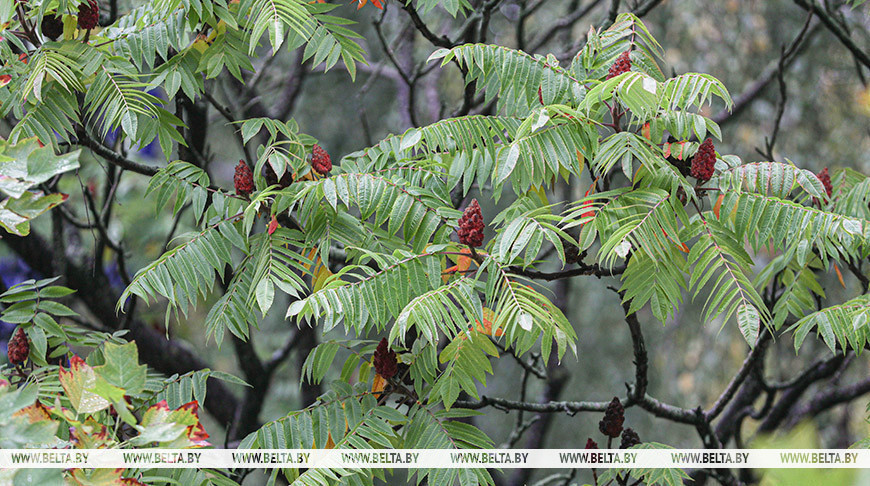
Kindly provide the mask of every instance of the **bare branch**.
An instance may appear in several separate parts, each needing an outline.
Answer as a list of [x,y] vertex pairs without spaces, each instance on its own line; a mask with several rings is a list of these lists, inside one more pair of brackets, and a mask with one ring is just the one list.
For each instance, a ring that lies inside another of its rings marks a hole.
[[138,163],[128,159],[107,147],[100,142],[91,138],[83,129],[77,130],[78,145],[84,146],[90,149],[109,162],[123,169],[138,173],[143,175],[152,176],[158,172],[159,168],[154,167]]
[[734,98],[733,106],[731,110],[724,109],[712,117],[715,122],[721,125],[731,120],[743,111],[760,95],[770,82],[775,79],[780,69],[787,69],[804,50],[813,36],[819,31],[819,22],[811,26],[811,15],[798,34],[781,56],[767,65],[760,76],[744,90],[741,94]]
[[766,327],[757,340],[755,345],[744,360],[739,370],[711,408],[705,412],[705,420],[710,422],[716,418],[725,408],[728,403],[734,396],[737,390],[758,362],[763,357],[772,336]]
[[839,22],[824,9],[819,6],[814,0],[794,0],[796,4],[805,10],[818,16],[827,29],[851,52],[855,59],[866,67],[870,68],[870,55],[853,41],[851,37]]

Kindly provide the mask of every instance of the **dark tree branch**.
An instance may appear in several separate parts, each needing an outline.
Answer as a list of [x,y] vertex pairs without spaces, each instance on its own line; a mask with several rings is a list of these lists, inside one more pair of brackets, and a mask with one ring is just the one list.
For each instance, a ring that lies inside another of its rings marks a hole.
[[734,98],[734,102],[731,111],[724,109],[712,117],[715,122],[721,125],[730,121],[745,110],[764,90],[776,77],[780,69],[787,69],[804,50],[812,37],[818,32],[819,23],[810,26],[812,17],[810,15],[801,30],[789,46],[780,57],[768,64],[757,79],[746,88],[741,94]]
[[849,34],[839,22],[826,10],[822,8],[813,0],[794,0],[797,5],[809,12],[818,16],[827,29],[851,52],[855,59],[866,67],[870,68],[870,54],[855,43]]
[[664,0],[649,0],[632,10],[635,15],[642,18],[660,4]]
[[[625,313],[625,319],[629,327],[633,348],[635,371],[635,383],[629,394],[629,403],[643,399],[646,395],[648,380],[647,374],[648,370],[648,358],[640,324],[635,313],[629,313],[630,303],[623,300],[623,293],[616,291],[622,301],[622,306]],[[611,289],[615,290],[612,286]]]
[[526,22],[531,15],[535,13],[547,0],[535,0],[529,7],[526,0],[522,0],[516,26],[516,30],[515,37],[516,35],[517,48],[520,50],[526,51],[526,43],[525,32]]
[[446,36],[442,36],[440,37],[434,34],[420,17],[412,2],[407,2],[402,7],[408,14],[414,26],[421,34],[425,38],[436,47],[451,48],[457,45],[457,44]]
[[77,130],[78,144],[88,148],[107,161],[123,169],[138,173],[143,175],[152,176],[158,172],[159,168],[138,163],[128,159],[104,145],[100,142],[91,138],[83,129]]
[[232,426],[227,433],[228,440],[236,440],[244,437],[260,427],[259,415],[264,402],[271,376],[266,370],[258,356],[251,340],[243,340],[233,335],[232,341],[238,363],[246,382],[252,386],[246,389],[241,405],[237,408]]
[[609,270],[603,269],[598,264],[589,265],[579,264],[578,268],[571,269],[555,272],[543,272],[515,267],[509,269],[513,273],[537,280],[551,281],[585,275],[593,275],[597,277],[615,276],[624,273],[626,266],[615,267]]
[[809,402],[793,410],[789,415],[787,423],[791,427],[806,418],[810,418],[838,405],[849,402],[865,394],[870,393],[870,378],[866,378],[851,385],[841,386],[833,386],[819,392],[811,398]]
[[301,49],[297,56],[296,67],[289,79],[285,81],[285,88],[281,94],[273,117],[283,121],[287,119],[294,110],[305,83],[309,70],[303,62],[303,57],[304,51]]
[[[229,123],[233,123],[237,120],[228,107],[220,104],[211,94],[206,91],[202,91],[204,96],[218,111]],[[250,167],[254,167],[254,160],[247,145],[245,144],[240,131],[233,129],[237,134],[237,140],[244,154],[246,162]]]
[[534,362],[531,363],[527,362],[519,356],[517,356],[514,350],[506,347],[493,339],[492,341],[499,350],[512,356],[519,365],[523,368],[525,372],[529,373],[542,380],[546,380],[547,378],[546,370],[540,370],[536,367]]
[[841,354],[833,357],[809,369],[785,391],[771,409],[770,412],[760,425],[758,431],[761,432],[770,432],[778,428],[783,421],[789,414],[800,398],[813,383],[824,379],[834,375],[843,363],[845,359],[845,355]]
[[600,4],[602,0],[593,0],[582,8],[574,12],[569,15],[558,20],[547,28],[543,33],[532,41],[529,45],[529,52],[535,52],[552,39],[557,34],[561,31],[572,27],[580,20],[590,13],[594,8]]
[[787,100],[787,86],[784,79],[784,73],[785,69],[783,64],[785,57],[785,46],[783,46],[779,66],[777,72],[777,77],[780,97],[777,106],[777,111],[772,132],[770,137],[765,137],[765,148],[763,151],[757,148],[756,151],[767,160],[774,161],[773,151],[779,131]]
[[298,344],[300,340],[301,333],[295,332],[292,337],[285,342],[284,346],[275,352],[264,365],[266,373],[271,375],[283,361],[287,359],[292,351]]
[[710,422],[716,418],[725,408],[728,403],[734,396],[737,390],[749,374],[756,366],[760,359],[762,359],[772,336],[766,327],[757,340],[755,345],[744,360],[739,370],[711,408],[705,412],[705,420]]

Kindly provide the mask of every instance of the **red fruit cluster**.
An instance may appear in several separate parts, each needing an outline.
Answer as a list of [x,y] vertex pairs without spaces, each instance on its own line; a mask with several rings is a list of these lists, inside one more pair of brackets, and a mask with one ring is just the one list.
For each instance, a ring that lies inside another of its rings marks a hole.
[[17,365],[24,362],[28,356],[29,352],[29,342],[27,336],[24,331],[20,326],[8,343],[8,358],[11,364]]
[[484,224],[481,209],[477,200],[475,198],[465,210],[462,217],[458,221],[459,226],[458,233],[460,243],[472,247],[472,248],[481,246],[483,242],[484,234],[483,236]]
[[620,449],[627,449],[633,446],[637,445],[641,443],[639,436],[634,430],[630,428],[626,428],[623,432],[620,447]]
[[586,444],[585,449],[598,449],[598,445],[592,438],[588,438]]
[[832,194],[832,184],[831,179],[829,174],[829,170],[826,166],[822,171],[817,174],[818,179],[820,180],[829,198]]
[[690,175],[698,179],[699,183],[706,183],[712,176],[714,171],[716,156],[714,146],[711,139],[707,138],[700,146],[692,160]]
[[63,22],[61,16],[48,13],[44,16],[41,25],[41,31],[44,36],[53,40],[55,40],[63,34]]
[[373,362],[376,372],[383,378],[388,379],[396,375],[398,368],[398,362],[396,353],[389,349],[386,338],[382,338],[373,356]]
[[99,18],[99,6],[96,0],[87,0],[79,5],[78,12],[78,27],[83,30],[90,30],[97,26]]
[[629,72],[631,68],[630,51],[625,51],[616,59],[609,69],[606,79],[610,79],[615,77],[626,72]]
[[244,161],[240,160],[238,164],[235,168],[234,181],[234,187],[237,194],[241,196],[247,196],[253,192],[255,188],[252,171]]
[[321,175],[326,175],[331,170],[332,166],[330,156],[323,148],[316,144],[313,146],[312,153],[311,166],[314,171]]
[[623,424],[625,419],[624,414],[624,408],[617,396],[613,398],[606,408],[604,417],[599,423],[599,429],[601,433],[609,437],[614,438],[619,437],[623,429]]

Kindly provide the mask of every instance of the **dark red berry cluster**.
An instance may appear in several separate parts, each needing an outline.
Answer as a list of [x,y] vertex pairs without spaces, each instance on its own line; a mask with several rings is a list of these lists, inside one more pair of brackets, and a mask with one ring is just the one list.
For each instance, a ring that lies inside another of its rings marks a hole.
[[714,146],[711,139],[707,138],[700,146],[697,151],[692,160],[690,175],[696,178],[702,184],[706,182],[712,177],[714,170],[716,158]]
[[485,225],[483,221],[482,212],[478,202],[475,198],[467,207],[458,222],[459,226],[458,233],[460,243],[474,248],[482,245],[484,237],[483,233]]
[[25,361],[29,354],[29,342],[26,334],[20,326],[8,343],[8,356],[9,362],[15,365],[22,363]]
[[314,171],[321,175],[325,175],[329,173],[332,167],[330,156],[323,148],[316,144],[313,146],[312,153],[311,166]]
[[373,356],[373,363],[376,371],[382,378],[389,379],[396,375],[398,370],[398,360],[395,351],[390,350],[386,338],[382,338]]
[[629,428],[625,428],[622,434],[620,449],[627,449],[633,446],[637,445],[641,443],[639,436],[633,429]]
[[[620,449],[627,449],[641,443],[639,436],[632,428],[622,428],[625,420],[624,408],[618,397],[614,397],[612,401],[606,406],[604,417],[599,423],[599,429],[601,433],[608,437],[608,448],[610,445],[610,440],[621,437]],[[597,449],[598,445],[593,439],[589,438],[586,444],[586,449]]]
[[78,12],[78,27],[83,30],[90,30],[97,26],[99,18],[99,5],[97,0],[87,0],[79,5]]
[[820,180],[825,190],[828,197],[832,196],[832,183],[828,167],[825,167],[822,171],[817,174],[818,179]]
[[234,181],[234,187],[237,194],[241,196],[247,196],[254,192],[255,188],[252,171],[244,161],[240,160],[238,164],[235,168]]
[[49,13],[43,17],[41,24],[41,31],[44,36],[50,39],[55,40],[63,34],[63,25],[62,16]]
[[631,68],[630,51],[627,50],[620,55],[614,62],[609,69],[608,74],[606,79],[610,79],[620,75],[626,72],[629,72]]
[[614,397],[612,401],[607,405],[604,417],[599,423],[599,429],[601,433],[611,438],[615,438],[619,436],[622,431],[625,418],[624,415],[624,409],[618,397]]

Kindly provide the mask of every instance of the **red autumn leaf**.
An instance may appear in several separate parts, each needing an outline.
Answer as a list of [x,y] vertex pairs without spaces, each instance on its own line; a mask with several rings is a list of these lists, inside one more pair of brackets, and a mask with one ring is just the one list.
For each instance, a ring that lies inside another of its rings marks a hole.
[[651,131],[649,122],[648,122],[643,125],[642,130],[642,136],[650,140],[652,139],[651,135]]
[[12,79],[13,78],[9,75],[0,75],[0,87],[2,87],[10,83]]
[[[590,209],[590,210],[582,213],[580,218],[594,217],[595,213],[594,209]],[[589,196],[589,195],[595,187],[595,185],[597,182],[598,178],[596,178],[585,193],[584,198]],[[592,204],[592,200],[587,200],[581,204],[581,208],[591,208]],[[583,225],[581,223],[581,228]]]
[[839,281],[839,282],[843,288],[847,288],[844,281],[843,276],[837,264],[835,262],[834,264],[834,268]]
[[677,144],[679,147],[679,152],[673,156],[679,160],[683,160],[684,156],[685,142],[680,142]]
[[[371,0],[372,4],[379,9],[383,10],[382,0]],[[363,7],[363,6],[367,4],[368,0],[354,0],[358,2],[357,9],[359,9]]]

